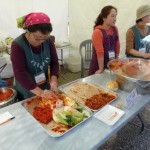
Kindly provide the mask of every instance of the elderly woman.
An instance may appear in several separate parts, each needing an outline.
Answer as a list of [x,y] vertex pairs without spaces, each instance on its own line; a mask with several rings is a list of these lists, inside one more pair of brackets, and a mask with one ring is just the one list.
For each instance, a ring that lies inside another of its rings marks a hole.
[[111,6],[105,6],[101,11],[97,18],[95,22],[93,36],[92,34],[93,51],[92,58],[89,71],[89,75],[91,75],[97,73],[102,73],[105,68],[107,68],[107,65],[108,61],[118,57],[120,48],[120,44],[119,40],[118,31],[117,27],[115,26],[117,13],[117,9],[115,7]]
[[[50,20],[50,18],[45,14],[41,12],[36,12],[38,13],[31,13],[21,18],[17,18],[18,26],[19,27],[25,29],[25,32],[14,40],[11,46],[11,59],[13,67],[15,79],[16,89],[20,98],[21,99],[25,99],[31,97],[35,95],[39,96],[43,96],[46,92],[45,93],[45,89],[53,91],[57,91],[57,79],[58,75],[59,67],[58,59],[56,51],[55,46],[49,35],[52,31],[52,26]],[[48,77],[48,66],[50,66],[50,71],[51,73],[50,78],[50,82],[49,84]],[[49,91],[50,96],[52,92]]]
[[148,24],[146,23],[150,23],[150,5],[143,5],[138,8],[136,12],[136,24],[129,29],[128,30],[126,34],[126,56],[129,57],[143,58],[148,59],[150,58],[150,27],[146,25]]

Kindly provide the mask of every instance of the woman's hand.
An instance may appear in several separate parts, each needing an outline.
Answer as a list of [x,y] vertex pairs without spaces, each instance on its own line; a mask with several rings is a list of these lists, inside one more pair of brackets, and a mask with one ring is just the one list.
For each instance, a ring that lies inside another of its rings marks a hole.
[[95,74],[99,74],[103,72],[103,70],[100,70],[100,69],[96,71]]
[[47,99],[51,98],[52,97],[56,97],[57,99],[57,97],[53,91],[49,90],[44,90],[42,94],[41,95],[42,98]]
[[58,93],[58,85],[56,81],[51,81],[50,86],[51,91],[55,93]]
[[150,58],[150,53],[143,53],[143,58],[148,59],[146,58]]
[[41,96],[44,92],[44,90],[40,89],[42,88],[37,87],[34,89],[29,91],[31,92],[38,96]]
[[37,87],[34,89],[30,91],[35,94],[37,96],[48,98],[52,96],[57,97],[55,94],[56,93],[50,90],[42,90],[41,88]]

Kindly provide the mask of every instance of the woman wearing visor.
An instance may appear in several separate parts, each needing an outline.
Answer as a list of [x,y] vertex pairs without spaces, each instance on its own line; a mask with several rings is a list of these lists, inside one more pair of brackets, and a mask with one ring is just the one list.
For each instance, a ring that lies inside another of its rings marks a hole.
[[[11,46],[11,59],[13,67],[15,79],[16,89],[21,100],[22,99],[26,99],[35,95],[40,96],[46,95],[50,95],[50,96],[54,93],[51,91],[57,91],[57,79],[58,75],[59,67],[58,59],[56,51],[55,46],[49,35],[52,31],[52,26],[50,20],[50,18],[45,14],[41,12],[36,12],[38,13],[31,13],[23,17],[17,19],[18,27],[21,28],[25,29],[25,33],[22,34],[14,40]],[[51,66],[50,67],[50,84],[48,80],[48,66]],[[47,91],[49,92],[44,92]]]
[[127,31],[126,36],[126,56],[129,57],[142,58],[149,59],[150,57],[150,26],[147,25],[147,23],[150,23],[150,5],[143,5],[138,8],[136,12],[136,24]]

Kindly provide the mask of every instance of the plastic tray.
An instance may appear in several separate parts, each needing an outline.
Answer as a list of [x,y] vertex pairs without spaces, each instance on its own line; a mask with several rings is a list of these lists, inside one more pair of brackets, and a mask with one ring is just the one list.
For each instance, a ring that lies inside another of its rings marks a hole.
[[94,115],[94,117],[109,125],[113,125],[123,116],[125,112],[124,111],[119,109],[115,107],[110,105],[106,105],[106,106]]

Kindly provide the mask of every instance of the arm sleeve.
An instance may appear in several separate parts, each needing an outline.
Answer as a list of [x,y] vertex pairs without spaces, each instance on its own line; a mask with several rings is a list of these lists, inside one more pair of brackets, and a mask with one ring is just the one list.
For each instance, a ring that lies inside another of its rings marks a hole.
[[31,90],[35,88],[36,88],[36,84],[30,79],[28,74],[26,70],[26,66],[25,63],[26,59],[24,51],[20,47],[16,42],[13,42],[11,46],[11,58],[14,74],[15,78],[21,85],[23,87],[27,90]]
[[55,46],[52,40],[50,38],[50,51],[51,57],[50,68],[51,76],[58,76],[59,68],[58,58]]
[[118,29],[116,26],[117,36],[118,34],[118,39],[116,45],[116,50],[115,50],[117,55],[119,55],[120,51],[120,42]]
[[103,40],[103,36],[100,30],[99,29],[95,29],[92,36],[92,42],[94,47],[96,51],[97,57],[99,58],[104,56]]
[[132,29],[128,29],[127,33],[126,34],[126,49],[128,52],[132,49],[134,49],[134,34]]

